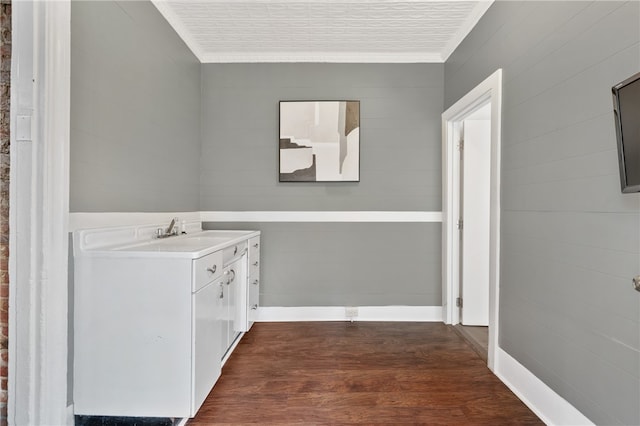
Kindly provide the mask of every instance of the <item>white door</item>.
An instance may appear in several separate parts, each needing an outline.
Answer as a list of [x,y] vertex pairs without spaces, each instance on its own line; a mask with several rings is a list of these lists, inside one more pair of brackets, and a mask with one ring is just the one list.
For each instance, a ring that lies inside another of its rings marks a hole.
[[466,119],[463,124],[464,143],[461,151],[461,167],[462,171],[461,188],[462,229],[461,236],[461,321],[462,325],[489,326],[489,276],[490,254],[490,179],[491,157],[491,121],[487,119]]

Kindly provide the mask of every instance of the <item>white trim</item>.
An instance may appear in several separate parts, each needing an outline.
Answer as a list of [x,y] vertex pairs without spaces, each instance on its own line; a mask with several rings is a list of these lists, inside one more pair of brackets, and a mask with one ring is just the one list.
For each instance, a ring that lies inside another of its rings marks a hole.
[[495,374],[546,424],[551,425],[594,425],[591,421],[572,405],[549,387],[505,351],[499,348],[497,354]]
[[[344,0],[278,0],[278,3],[292,4],[301,3],[305,4],[309,3],[314,4],[337,3],[339,4],[344,3]],[[382,0],[386,3],[422,3],[439,2],[443,0]],[[371,3],[371,0],[349,0],[349,3],[362,3],[367,4]],[[251,3],[271,3],[275,0],[250,0]],[[205,0],[209,3],[228,3],[230,0]],[[470,0],[448,0],[455,2],[465,2]],[[190,0],[178,0],[189,2]],[[166,1],[164,0],[154,0],[157,1]]]
[[74,404],[72,403],[66,407],[67,418],[68,420],[67,424],[71,425],[75,424]]
[[161,14],[199,61],[202,63],[203,53],[197,41],[193,38],[191,34],[183,24],[181,19],[174,13],[167,0],[151,0],[152,4],[156,7]]
[[[73,424],[67,405],[67,391],[68,239],[70,80],[70,0],[51,2],[13,2],[13,10],[12,109],[11,156],[10,243],[11,263],[10,286],[10,332],[8,422],[12,424]],[[19,135],[15,135],[18,116],[26,124]]]
[[365,52],[264,52],[244,52],[240,53],[212,53],[204,54],[199,57],[202,63],[443,63],[443,57],[441,53],[418,52],[407,52],[403,53],[389,52],[377,52],[375,53]]
[[130,226],[163,223],[169,224],[172,219],[177,217],[181,221],[192,222],[201,221],[201,217],[200,212],[102,212],[94,213],[77,212],[69,214],[69,233],[81,229],[101,228],[105,227]]
[[71,0],[45,2],[43,9],[44,59],[37,69],[41,82],[38,99],[42,109],[42,164],[41,200],[42,212],[36,214],[41,221],[41,244],[35,245],[43,250],[40,319],[42,346],[42,359],[39,401],[39,419],[42,424],[73,424],[73,418],[67,418],[68,354],[68,259],[69,170],[70,154],[70,104],[71,82],[70,53],[71,37]]
[[[285,322],[308,321],[351,321],[352,318],[346,316],[346,307],[340,306],[313,306],[309,307],[258,307],[256,322]],[[359,306],[358,311],[358,316],[353,318],[354,321],[419,322],[442,322],[442,308],[438,306]]]
[[459,320],[455,301],[459,294],[458,274],[459,266],[459,232],[456,225],[459,215],[459,187],[458,178],[459,160],[457,153],[456,126],[470,114],[486,103],[491,101],[491,178],[490,225],[489,330],[488,367],[494,371],[494,361],[498,347],[499,325],[500,222],[500,184],[502,85],[502,70],[499,69],[464,96],[442,114],[443,168],[443,213],[442,246],[443,312],[445,324],[457,324]]
[[172,218],[177,217],[182,220],[190,221],[215,222],[397,222],[438,223],[442,222],[442,212],[428,212],[402,211],[398,212],[388,211],[296,211],[205,211],[203,212],[75,212],[69,214],[69,232],[81,229],[135,225],[142,225],[152,223],[169,223]]
[[476,25],[488,9],[493,4],[494,0],[483,0],[477,2],[476,5],[460,28],[459,28],[457,32],[449,41],[446,46],[442,49],[441,56],[441,62],[445,62]]
[[396,211],[203,211],[200,218],[204,222],[442,222],[442,212]]
[[[17,309],[18,300],[22,301],[25,296],[17,294],[18,281],[24,282],[23,277],[28,278],[30,271],[29,262],[22,262],[22,256],[28,258],[29,230],[30,220],[21,217],[16,213],[27,209],[30,202],[29,197],[18,197],[18,187],[30,190],[25,181],[31,177],[30,164],[31,136],[17,140],[17,115],[28,117],[33,116],[33,88],[29,82],[33,77],[33,2],[16,2],[12,6],[12,39],[10,117],[10,174],[9,261],[9,285],[8,396],[7,407],[9,424],[28,424],[30,419],[34,388],[30,375],[31,354],[27,351],[32,331],[32,322],[29,316],[25,317],[23,309]],[[24,387],[18,388],[18,382],[24,383]],[[21,336],[24,341],[18,341],[17,336]],[[17,261],[19,256],[21,261],[19,266]],[[26,291],[30,290],[27,285]]]

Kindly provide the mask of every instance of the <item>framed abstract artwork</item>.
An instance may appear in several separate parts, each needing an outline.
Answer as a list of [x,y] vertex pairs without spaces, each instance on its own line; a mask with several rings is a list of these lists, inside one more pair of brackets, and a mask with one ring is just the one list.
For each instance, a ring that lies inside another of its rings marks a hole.
[[279,101],[279,182],[360,182],[360,101]]

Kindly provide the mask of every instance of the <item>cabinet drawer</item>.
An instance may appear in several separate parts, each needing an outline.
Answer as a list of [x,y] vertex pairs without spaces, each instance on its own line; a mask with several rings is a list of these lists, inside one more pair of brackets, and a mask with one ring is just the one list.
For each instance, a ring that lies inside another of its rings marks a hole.
[[255,254],[259,253],[260,249],[260,237],[258,236],[254,237],[249,240],[249,255]]
[[258,277],[260,273],[260,262],[259,258],[255,257],[249,257],[249,268],[248,275],[251,277]]
[[233,259],[241,257],[247,249],[247,244],[246,240],[241,242],[233,245],[223,249],[223,260],[225,266],[233,260]]
[[260,263],[260,236],[254,237],[249,240],[248,254],[249,254],[248,261],[249,259],[249,269],[248,273],[249,277],[259,279]]
[[223,255],[222,251],[218,251],[193,261],[193,286],[192,291],[196,291],[208,283],[220,276],[221,276],[222,272]]

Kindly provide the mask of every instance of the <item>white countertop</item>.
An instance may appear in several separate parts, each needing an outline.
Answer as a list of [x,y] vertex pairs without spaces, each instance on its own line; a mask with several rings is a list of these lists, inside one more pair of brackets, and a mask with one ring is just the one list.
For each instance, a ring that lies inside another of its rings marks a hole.
[[[73,248],[77,255],[95,257],[118,257],[141,258],[187,258],[196,259],[259,235],[261,231],[229,230],[210,230],[208,231],[199,231],[160,239],[147,237],[143,240],[137,239],[132,241],[88,247],[79,246]],[[77,241],[81,241],[87,237],[81,233],[77,236]]]

